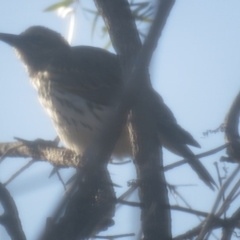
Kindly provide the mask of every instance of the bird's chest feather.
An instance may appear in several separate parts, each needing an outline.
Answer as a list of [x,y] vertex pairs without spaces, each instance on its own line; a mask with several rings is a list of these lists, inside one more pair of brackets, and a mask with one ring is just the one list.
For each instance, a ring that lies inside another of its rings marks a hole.
[[39,101],[53,121],[54,126],[60,138],[65,145],[70,148],[80,153],[90,143],[92,139],[101,129],[104,124],[109,118],[113,112],[113,108],[107,107],[102,105],[96,104],[81,97],[77,95],[68,92],[64,92],[64,88],[60,90],[52,85],[50,81],[43,81],[47,74],[48,73],[41,73],[41,77],[40,75],[32,79],[33,86],[37,89]]

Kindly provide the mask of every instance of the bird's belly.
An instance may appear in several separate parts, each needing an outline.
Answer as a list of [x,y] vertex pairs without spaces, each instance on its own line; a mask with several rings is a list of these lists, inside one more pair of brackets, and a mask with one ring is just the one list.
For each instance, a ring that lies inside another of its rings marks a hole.
[[[39,94],[39,100],[51,118],[57,133],[59,137],[66,147],[70,148],[78,154],[81,154],[92,141],[102,128],[113,112],[114,108],[104,106],[93,103],[85,99],[75,95],[66,93],[64,94],[55,91],[51,93],[51,97],[49,94]],[[131,155],[131,149],[128,134],[126,129],[124,129],[115,147],[113,154],[114,157],[121,158]]]

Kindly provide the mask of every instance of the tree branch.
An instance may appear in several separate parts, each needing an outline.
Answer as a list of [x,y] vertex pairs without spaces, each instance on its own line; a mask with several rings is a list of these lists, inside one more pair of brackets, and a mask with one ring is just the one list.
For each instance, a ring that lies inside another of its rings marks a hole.
[[2,224],[6,229],[12,240],[26,240],[25,234],[24,233],[22,229],[21,223],[19,218],[17,209],[14,201],[10,194],[3,184],[0,183],[0,201],[3,207],[4,211],[4,212],[0,217],[0,224]]
[[238,131],[239,122],[240,112],[240,92],[239,92],[232,104],[232,105],[225,119],[225,139],[228,144],[229,142],[229,145],[227,149],[227,152],[230,158],[233,159],[233,163],[235,161],[240,162],[240,137]]
[[[165,180],[162,169],[162,160],[159,155],[159,144],[155,119],[151,110],[150,110],[153,103],[152,94],[152,90],[148,73],[147,68],[154,48],[149,49],[146,43],[140,58],[139,54],[141,46],[136,27],[132,17],[128,3],[124,0],[118,0],[114,1],[108,0],[94,0],[97,6],[104,19],[114,46],[120,58],[123,76],[128,85],[127,89],[120,108],[127,109],[128,103],[132,108],[130,122],[131,129],[130,132],[132,138],[138,178],[140,181],[139,190],[140,188],[140,200],[144,207],[142,209],[142,226],[145,239],[171,239],[170,226],[170,214]],[[153,26],[149,32],[154,33],[150,36],[154,38],[153,42],[157,43],[157,40],[164,24],[163,22],[159,22],[159,15],[154,22]],[[165,16],[169,15],[168,14],[174,1],[161,1],[168,6],[168,11],[164,12]],[[160,3],[158,15],[164,13],[160,9],[164,6]],[[146,61],[144,59],[145,55],[148,56]],[[159,31],[155,30],[160,27]],[[166,19],[166,17],[162,17],[162,19]]]
[[43,140],[39,141],[34,141],[16,142],[0,143],[0,157],[2,161],[5,157],[21,157],[26,158],[30,157],[36,160],[49,162],[57,166],[62,167],[77,167],[79,162],[79,157],[72,151],[67,149],[49,145],[50,141],[46,141]]

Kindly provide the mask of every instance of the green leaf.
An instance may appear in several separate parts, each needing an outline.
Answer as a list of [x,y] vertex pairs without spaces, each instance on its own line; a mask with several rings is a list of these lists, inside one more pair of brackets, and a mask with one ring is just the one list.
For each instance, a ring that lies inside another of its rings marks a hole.
[[153,21],[152,18],[153,13],[153,9],[154,9],[151,3],[146,1],[147,2],[135,3],[131,3],[132,13],[134,17],[137,21],[149,23]]
[[83,8],[84,11],[94,14],[94,15],[98,13],[98,11],[92,10],[87,8]]
[[108,50],[111,46],[112,44],[110,40],[109,40],[104,47],[105,50]]
[[65,0],[61,2],[59,2],[50,6],[43,10],[45,12],[54,11],[60,8],[61,7],[65,7],[65,8],[72,4],[75,0]]

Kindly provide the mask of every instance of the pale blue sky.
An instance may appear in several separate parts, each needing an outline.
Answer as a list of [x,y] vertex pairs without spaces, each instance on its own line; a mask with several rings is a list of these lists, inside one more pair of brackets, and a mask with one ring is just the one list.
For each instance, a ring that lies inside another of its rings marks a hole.
[[[168,20],[151,65],[150,70],[154,87],[158,90],[174,113],[178,121],[186,130],[190,131],[203,148],[196,150],[196,154],[218,146],[224,142],[222,134],[212,135],[208,138],[203,138],[202,133],[208,129],[215,129],[222,123],[229,107],[239,90],[240,82],[240,0],[178,0],[173,9]],[[6,44],[0,43],[0,109],[1,113],[0,136],[0,142],[12,141],[14,136],[31,140],[36,138],[51,139],[55,138],[56,134],[49,119],[38,102],[35,90],[31,86],[24,68],[15,55],[14,51]],[[9,185],[9,189],[15,198],[28,239],[35,239],[39,226],[45,222],[46,217],[62,190],[62,186],[56,183],[56,177],[48,179],[51,168],[47,163],[37,163]],[[19,33],[33,25],[43,25],[53,29],[66,36],[68,25],[68,21],[61,19],[54,13],[43,13],[43,9],[56,1],[50,0],[34,1],[23,0],[19,1],[2,1],[0,11],[0,32]],[[182,167],[177,171],[173,171],[166,173],[170,184],[198,184],[200,187],[179,188],[192,205],[199,210],[210,210],[217,193],[213,193],[204,186],[189,167]],[[78,11],[76,26],[73,45],[83,45],[105,46],[104,40],[98,38],[101,34],[96,34],[94,39],[90,39],[91,29],[91,18]],[[136,215],[130,214],[129,208],[124,208],[124,212],[111,233],[127,233],[132,231],[136,221]],[[196,218],[188,215],[184,216],[174,212],[173,229],[175,235],[194,226],[198,222]],[[116,184],[121,184],[125,187],[117,191],[123,192],[126,188],[126,180],[134,178],[134,170],[130,165],[110,170]],[[4,182],[13,173],[27,161],[25,160],[7,159],[0,166],[0,180]],[[202,161],[216,179],[216,172],[212,162],[217,161],[224,152]],[[164,152],[164,162],[168,163],[178,160],[177,156]],[[5,233],[0,227],[0,239]],[[231,164],[229,169],[233,168],[235,164]],[[90,1],[82,0],[83,4]],[[172,196],[171,201],[176,204]]]

